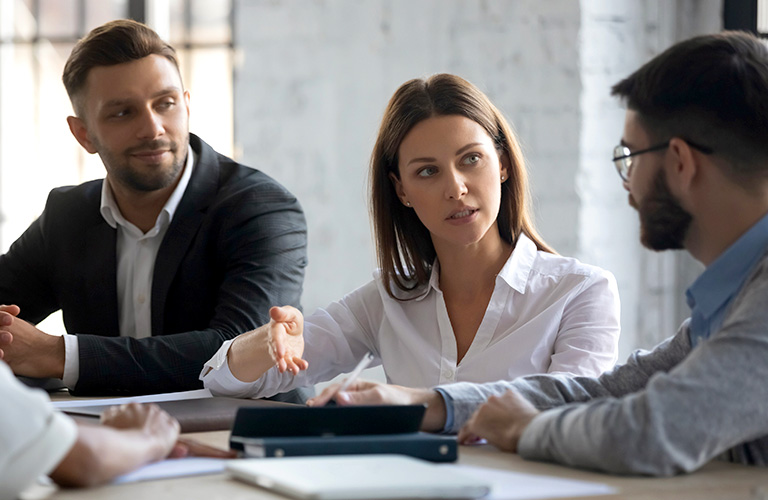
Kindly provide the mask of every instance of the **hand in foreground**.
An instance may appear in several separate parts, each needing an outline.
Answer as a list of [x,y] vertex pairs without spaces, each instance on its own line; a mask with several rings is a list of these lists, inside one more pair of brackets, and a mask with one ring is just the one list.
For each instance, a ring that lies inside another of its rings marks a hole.
[[236,453],[229,450],[222,450],[191,439],[178,437],[179,431],[179,426],[176,420],[158,406],[153,404],[144,404],[130,403],[125,405],[109,407],[101,416],[102,425],[125,430],[136,429],[155,437],[161,437],[164,443],[163,447],[167,448],[169,443],[173,443],[168,453],[160,458],[204,457],[221,458],[236,458]]
[[499,396],[491,396],[473,415],[464,425],[458,435],[458,441],[463,444],[471,444],[483,438],[503,451],[516,452],[519,440],[524,430],[530,422],[539,412],[530,402],[515,392],[510,390]]
[[353,382],[344,392],[338,392],[341,383],[329,385],[317,396],[306,401],[309,406],[322,406],[332,399],[339,405],[403,405],[426,404],[427,408],[421,427],[425,431],[437,431],[442,430],[445,424],[445,418],[446,412],[444,400],[438,393],[430,389],[419,389],[367,381],[360,380]]
[[101,425],[123,430],[131,430],[139,432],[143,438],[150,440],[154,443],[155,452],[152,458],[155,460],[164,458],[170,454],[176,444],[180,431],[180,426],[177,420],[155,404],[147,404],[130,403],[118,406],[113,406],[104,411],[101,416]]
[[270,312],[269,334],[268,338],[270,354],[277,365],[281,374],[287,370],[295,375],[308,368],[308,362],[301,358],[304,349],[303,328],[303,316],[299,310],[291,306],[271,307]]
[[166,458],[174,452],[179,434],[179,424],[174,418],[154,404],[141,405],[136,403],[109,408],[102,415],[101,421],[103,425],[78,424],[77,439],[68,453],[51,473],[51,478],[60,485],[81,487],[102,484],[145,464]]

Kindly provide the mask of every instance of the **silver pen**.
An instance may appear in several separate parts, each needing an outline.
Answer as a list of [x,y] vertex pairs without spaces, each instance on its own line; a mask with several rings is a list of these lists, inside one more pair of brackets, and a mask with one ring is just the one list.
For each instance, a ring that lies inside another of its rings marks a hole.
[[353,370],[342,383],[336,393],[332,396],[332,400],[339,392],[345,391],[359,376],[366,367],[370,364],[373,359],[373,355],[371,352],[367,352]]

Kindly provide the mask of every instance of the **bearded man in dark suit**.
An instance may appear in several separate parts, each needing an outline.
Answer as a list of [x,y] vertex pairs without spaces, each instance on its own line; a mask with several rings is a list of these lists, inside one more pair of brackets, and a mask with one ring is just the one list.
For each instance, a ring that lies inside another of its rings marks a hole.
[[[65,66],[63,80],[76,114],[67,119],[72,134],[89,154],[100,154],[107,178],[52,190],[43,213],[0,259],[0,299],[3,324],[0,328],[0,346],[4,359],[18,376],[60,379],[75,395],[129,395],[201,389],[197,374],[224,341],[268,322],[268,308],[275,304],[299,304],[306,261],[306,221],[296,197],[268,176],[219,154],[189,131],[189,93],[184,89],[174,49],[144,24],[120,19],[94,29],[75,46]],[[33,325],[60,309],[68,334],[61,336],[47,335]]]

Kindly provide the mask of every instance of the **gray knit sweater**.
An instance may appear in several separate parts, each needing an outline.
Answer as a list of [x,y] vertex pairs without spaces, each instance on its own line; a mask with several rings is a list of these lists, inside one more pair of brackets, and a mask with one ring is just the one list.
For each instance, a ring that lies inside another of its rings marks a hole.
[[519,443],[518,453],[525,458],[558,462],[563,464],[617,473],[668,475],[695,470],[715,457],[743,464],[768,465],[768,258],[764,256],[731,305],[720,330],[692,350],[686,321],[675,336],[658,345],[652,352],[638,351],[632,354],[626,363],[596,378],[543,375],[523,377],[511,382],[498,382],[480,385],[464,383],[441,387],[453,401],[454,423],[452,431],[456,431],[489,396],[512,389],[522,394],[542,411],[526,429]]

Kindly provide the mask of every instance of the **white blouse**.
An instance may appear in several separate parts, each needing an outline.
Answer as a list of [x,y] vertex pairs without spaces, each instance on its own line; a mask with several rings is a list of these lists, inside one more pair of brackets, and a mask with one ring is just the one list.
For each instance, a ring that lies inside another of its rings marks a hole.
[[368,350],[374,354],[373,366],[382,365],[388,382],[411,387],[428,387],[455,382],[487,382],[538,373],[559,372],[593,377],[611,368],[617,360],[620,307],[617,287],[612,273],[570,258],[539,251],[530,239],[521,235],[510,257],[496,278],[493,294],[475,337],[461,362],[457,364],[457,345],[439,283],[438,265],[433,266],[430,282],[416,291],[397,294],[412,300],[396,300],[388,295],[377,270],[373,280],[337,302],[306,317],[304,322],[305,358],[309,364],[309,369],[296,376],[271,369],[255,382],[242,382],[233,376],[227,364],[227,354],[231,341],[227,341],[205,365],[200,377],[213,394],[241,397],[266,397],[298,387],[326,381],[351,370]]
[[77,436],[76,426],[70,418],[54,410],[47,396],[43,391],[30,389],[17,380],[6,363],[0,361],[0,399],[2,406],[0,413],[0,499],[16,498],[19,492],[32,484],[38,476],[50,473],[66,455],[74,444]]

